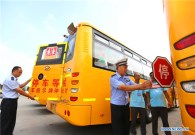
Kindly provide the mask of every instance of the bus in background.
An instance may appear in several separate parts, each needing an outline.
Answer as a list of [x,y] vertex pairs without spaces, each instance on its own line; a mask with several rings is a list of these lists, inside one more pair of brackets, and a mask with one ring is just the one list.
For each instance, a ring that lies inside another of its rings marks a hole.
[[183,131],[184,135],[195,135],[195,80],[195,27],[195,1],[193,0],[164,0],[164,6],[166,14],[168,28],[170,44],[171,56],[173,68],[174,75],[178,92],[179,104],[180,108],[183,127],[189,128],[189,131]]
[[64,79],[63,81],[64,64],[66,56],[67,44],[66,42],[60,42],[62,43],[48,44],[47,44],[40,46],[37,56],[32,75],[32,79],[30,87],[29,93],[31,96],[35,96],[35,99],[39,104],[46,105],[47,100],[57,100],[57,101],[61,99],[61,93],[63,88],[62,86]]
[[111,123],[110,115],[110,78],[116,71],[115,63],[120,59],[124,58],[124,57],[128,58],[128,71],[127,73],[133,81],[132,77],[134,72],[139,72],[141,75],[141,81],[149,79],[149,74],[152,70],[151,66],[151,62],[142,56],[128,48],[118,41],[99,30],[91,25],[87,23],[80,23],[77,27],[77,31],[75,31],[73,39],[70,41],[68,41],[68,47],[66,61],[64,67],[64,73],[62,78],[64,78],[64,83],[62,84],[65,90],[62,93],[64,100],[58,101],[48,100],[46,105],[47,109],[63,118],[68,122],[74,125],[83,126],[89,125],[106,124]]

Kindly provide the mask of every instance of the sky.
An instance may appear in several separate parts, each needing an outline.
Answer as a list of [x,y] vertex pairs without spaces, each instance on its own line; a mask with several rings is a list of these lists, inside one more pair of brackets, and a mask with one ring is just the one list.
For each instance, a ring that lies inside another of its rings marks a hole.
[[63,41],[63,36],[61,35],[67,34],[67,27],[72,22],[76,25],[81,22],[87,22],[116,39],[144,57],[152,61],[158,56],[167,57],[170,61],[170,53],[168,35],[165,17],[165,13],[163,11],[163,7],[162,0],[0,0],[0,66],[0,83],[2,84],[5,78],[10,75],[13,67],[17,65],[23,67],[23,73],[19,80],[21,83],[31,77],[38,48],[41,44],[55,43]]

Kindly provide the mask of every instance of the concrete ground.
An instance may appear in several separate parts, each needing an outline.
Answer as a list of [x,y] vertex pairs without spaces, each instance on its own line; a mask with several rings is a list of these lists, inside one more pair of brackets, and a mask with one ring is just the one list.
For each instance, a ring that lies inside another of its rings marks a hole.
[[[45,106],[42,106],[38,104],[34,101],[32,101],[24,97],[20,96],[18,104],[18,109],[16,127],[15,125],[14,135],[111,135],[111,126],[109,125],[102,125],[90,126],[82,127],[74,126],[68,123],[58,116],[53,114],[46,109]],[[181,127],[181,119],[180,112],[179,108],[176,108],[170,111],[169,112],[169,123],[171,127]],[[150,122],[148,125],[147,123],[147,135],[152,135],[152,127]],[[159,135],[164,135],[164,132],[160,131],[160,127],[162,127],[162,123],[160,117],[159,119],[159,126],[158,124],[159,130]],[[183,135],[182,132],[172,132],[172,135]],[[137,130],[137,135],[140,135],[140,126],[138,123]],[[0,101],[1,103],[1,98]]]

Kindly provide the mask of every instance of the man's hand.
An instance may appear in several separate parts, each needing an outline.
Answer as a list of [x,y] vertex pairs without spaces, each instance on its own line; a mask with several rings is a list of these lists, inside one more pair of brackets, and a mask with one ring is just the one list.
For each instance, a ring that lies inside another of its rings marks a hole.
[[148,109],[151,109],[151,104],[149,102],[147,105]]
[[32,78],[32,77],[27,80],[29,82],[30,82]]
[[143,89],[147,89],[152,87],[152,82],[150,81],[146,81],[142,83],[142,85]]
[[16,89],[16,93],[17,92],[22,95],[31,99],[31,100],[35,100],[34,97],[31,96],[24,91],[19,87]]
[[169,101],[168,104],[168,108],[171,108],[172,105]]
[[35,98],[30,96],[29,98],[32,100],[35,100]]

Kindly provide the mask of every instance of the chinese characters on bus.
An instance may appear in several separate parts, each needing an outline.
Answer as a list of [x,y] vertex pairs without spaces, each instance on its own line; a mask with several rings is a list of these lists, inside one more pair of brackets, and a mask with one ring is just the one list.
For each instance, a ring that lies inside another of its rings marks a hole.
[[[54,79],[51,81],[46,79],[42,80],[34,79],[32,83],[32,85],[31,92],[40,93],[59,93],[59,92],[63,93],[65,92],[64,88],[66,85],[66,80],[65,78],[62,82],[62,86],[64,87],[60,88],[59,87],[60,83],[60,79]],[[41,88],[39,87],[40,85],[41,87]]]

